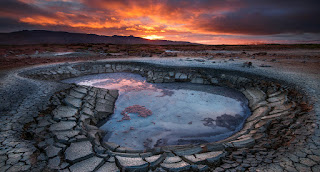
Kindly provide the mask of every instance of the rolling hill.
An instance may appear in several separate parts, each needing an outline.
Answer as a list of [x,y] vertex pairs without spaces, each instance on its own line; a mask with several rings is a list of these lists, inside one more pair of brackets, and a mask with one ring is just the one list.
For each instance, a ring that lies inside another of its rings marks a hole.
[[65,44],[88,43],[95,43],[118,44],[141,44],[164,45],[189,45],[194,43],[177,41],[159,40],[150,40],[138,37],[130,36],[116,36],[118,35],[110,36],[105,36],[93,34],[75,33],[56,31],[39,30],[35,30],[27,31],[29,30],[20,31],[8,33],[0,33],[0,44],[5,45],[16,45],[39,44]]

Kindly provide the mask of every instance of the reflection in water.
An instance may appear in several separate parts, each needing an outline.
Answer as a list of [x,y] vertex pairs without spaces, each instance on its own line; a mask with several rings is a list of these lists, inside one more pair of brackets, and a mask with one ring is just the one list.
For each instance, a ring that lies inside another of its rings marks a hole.
[[232,89],[204,85],[185,83],[169,83],[157,84],[147,83],[145,79],[139,75],[126,73],[112,73],[87,76],[66,80],[63,82],[92,86],[109,89],[118,89],[120,93],[118,100],[116,102],[116,107],[114,115],[100,128],[108,132],[104,139],[110,142],[114,142],[122,146],[138,149],[152,148],[157,146],[191,144],[196,144],[217,141],[225,138],[240,130],[245,120],[250,113],[246,98],[240,93]]

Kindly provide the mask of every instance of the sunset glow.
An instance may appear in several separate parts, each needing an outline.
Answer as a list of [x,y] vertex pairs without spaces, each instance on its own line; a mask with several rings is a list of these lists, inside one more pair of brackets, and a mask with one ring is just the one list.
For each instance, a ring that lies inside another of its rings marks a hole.
[[148,36],[144,36],[143,38],[151,40],[162,39],[166,38],[164,36],[150,35]]
[[179,41],[187,41],[204,44],[243,44],[266,43],[311,43],[320,42],[320,21],[313,19],[317,16],[320,16],[318,8],[320,4],[318,1],[307,2],[295,0],[289,2],[262,0],[264,1],[244,0],[209,1],[179,0],[172,1],[166,0],[161,1],[149,0],[63,0],[2,0],[0,3],[0,22],[1,20],[0,32],[9,32],[23,30],[46,30],[91,33],[110,36],[113,35],[121,35],[125,36],[132,35],[152,40],[157,39],[163,39]]

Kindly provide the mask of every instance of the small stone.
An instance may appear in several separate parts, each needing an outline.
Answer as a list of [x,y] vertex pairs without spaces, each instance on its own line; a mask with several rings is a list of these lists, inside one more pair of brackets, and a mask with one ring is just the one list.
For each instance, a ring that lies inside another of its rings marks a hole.
[[62,149],[51,145],[49,146],[45,149],[46,153],[46,154],[49,158],[54,157],[58,155]]
[[103,161],[103,159],[101,158],[96,157],[92,157],[90,158],[76,163],[70,167],[69,168],[71,172],[80,172],[84,171],[82,172],[89,171],[95,171]]
[[316,162],[320,163],[320,156],[314,155],[308,155],[307,157]]
[[300,158],[300,163],[306,165],[306,166],[311,167],[317,164],[317,163],[308,158]]
[[147,157],[144,159],[148,162],[149,162],[151,167],[155,167],[159,165],[165,158],[165,156],[161,155],[153,155],[155,156]]
[[209,170],[209,167],[206,165],[196,165],[196,169],[200,172],[204,172]]
[[93,111],[90,109],[86,107],[84,108],[83,108],[82,112],[87,115],[93,117],[94,115]]
[[47,160],[47,158],[44,153],[41,153],[37,158],[38,161],[43,161]]
[[161,167],[165,169],[165,170],[172,171],[185,171],[190,169],[191,168],[190,164],[187,163],[183,161],[176,163],[169,163],[171,164],[163,163],[162,162]]
[[255,144],[255,140],[253,139],[254,138],[249,137],[245,138],[237,140],[230,142],[230,144],[231,142],[233,146],[237,148],[241,148],[253,146]]
[[220,167],[218,167],[213,170],[216,172],[224,172],[226,170]]
[[302,164],[298,163],[296,163],[294,164],[297,170],[303,172],[311,171],[311,168]]
[[69,106],[76,108],[80,108],[82,103],[82,100],[74,97],[68,96],[64,99],[64,102]]
[[102,146],[107,149],[111,149],[109,150],[114,151],[119,147],[121,147],[117,144],[112,142],[102,142]]
[[65,152],[66,161],[67,160],[68,160],[72,162],[77,162],[90,157],[94,155],[93,154],[92,146],[91,142],[87,141],[82,141],[84,142],[79,142],[71,143],[70,147],[67,148]]
[[299,162],[299,159],[296,155],[292,154],[287,154],[287,157],[292,161],[296,163]]
[[267,101],[271,103],[276,102],[278,102],[282,100],[286,99],[286,93],[281,93],[281,94],[267,99]]
[[111,105],[99,103],[97,103],[95,109],[98,113],[98,118],[103,118],[108,117],[108,115],[112,114],[114,110],[113,106]]
[[320,170],[320,165],[316,165],[312,167],[312,171],[315,172],[319,172]]
[[172,157],[167,157],[164,161],[163,163],[174,163],[182,161],[182,160],[179,156],[176,156]]
[[218,151],[214,152],[210,152],[199,154],[191,155],[183,156],[187,159],[194,163],[198,164],[202,164],[206,161],[207,161],[211,164],[215,162],[216,161],[217,161],[222,157],[224,153],[221,151]]
[[204,79],[202,78],[193,78],[191,81],[191,83],[202,84],[204,83]]
[[57,123],[51,125],[49,129],[51,132],[56,131],[70,130],[74,127],[76,126],[76,122],[72,121],[61,121]]
[[141,158],[136,158],[126,157],[116,156],[116,158],[119,163],[124,170],[132,171],[137,170],[142,171],[146,171],[148,167],[148,163]]
[[22,153],[15,154],[11,153],[12,154],[8,154],[8,158],[6,162],[7,166],[8,164],[12,165],[18,163],[19,161],[22,157],[21,158]]
[[81,99],[86,95],[83,93],[81,93],[77,91],[73,90],[71,90],[69,94],[70,96],[80,99]]
[[55,109],[54,109],[52,113],[53,113],[54,119],[59,119],[63,118],[74,117],[76,115],[77,111],[78,110],[74,108],[69,106],[59,106]]
[[109,90],[108,93],[110,95],[114,98],[117,98],[119,95],[119,91],[117,90]]
[[96,172],[120,172],[120,171],[116,165],[115,163],[106,162],[106,163],[99,168]]
[[267,115],[270,110],[270,108],[266,106],[261,106],[263,107],[260,107],[253,111],[252,115],[246,120],[248,121],[252,121],[260,118],[266,115]]
[[59,169],[60,161],[60,157],[57,156],[51,159],[49,159],[48,166],[49,167],[53,169]]
[[185,149],[175,150],[174,153],[179,156],[188,155],[194,154],[202,152],[202,148],[200,146],[198,147],[187,148]]
[[255,88],[247,88],[244,92],[243,90],[243,94],[248,98],[249,102],[249,107],[253,107],[256,104],[264,100],[265,100],[266,96],[264,92],[259,89]]
[[54,131],[53,134],[55,135],[59,142],[63,143],[67,143],[69,139],[79,134],[79,131],[75,130],[70,130],[68,131]]

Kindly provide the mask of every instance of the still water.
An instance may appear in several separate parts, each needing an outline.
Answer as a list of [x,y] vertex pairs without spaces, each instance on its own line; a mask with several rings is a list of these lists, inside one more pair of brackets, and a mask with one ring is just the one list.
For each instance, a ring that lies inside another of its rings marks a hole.
[[125,73],[111,73],[107,74],[90,75],[66,80],[62,82],[91,86],[108,89],[118,89],[120,94],[116,102],[115,112],[111,117],[100,129],[107,131],[107,134],[103,140],[116,143],[122,146],[137,149],[142,149],[151,148],[159,146],[172,145],[195,144],[217,141],[227,138],[241,129],[246,118],[250,115],[250,111],[247,100],[243,94],[233,89],[208,85],[204,85],[187,83],[148,83],[145,78],[137,74]]

